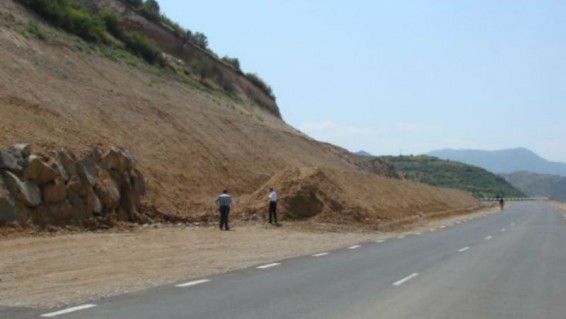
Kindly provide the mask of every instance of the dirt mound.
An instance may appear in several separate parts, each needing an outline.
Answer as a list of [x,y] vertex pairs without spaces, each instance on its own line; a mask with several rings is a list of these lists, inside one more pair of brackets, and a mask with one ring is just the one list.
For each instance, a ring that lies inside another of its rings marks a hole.
[[450,213],[478,208],[480,204],[469,193],[457,190],[437,188],[422,184],[352,171],[346,171],[323,167],[304,167],[302,168],[287,168],[276,174],[247,200],[246,205],[248,209],[247,214],[257,214],[263,217],[267,211],[267,196],[269,188],[273,187],[278,191],[280,198],[278,207],[282,219],[299,220],[307,219],[325,223],[361,223],[374,225],[378,227],[397,220],[414,219],[417,213],[422,210],[426,215],[433,215],[445,212]]

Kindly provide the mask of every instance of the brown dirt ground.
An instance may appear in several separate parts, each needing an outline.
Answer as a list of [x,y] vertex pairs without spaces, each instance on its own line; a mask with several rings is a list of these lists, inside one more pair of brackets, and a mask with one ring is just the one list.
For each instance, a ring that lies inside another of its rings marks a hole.
[[413,226],[405,229],[387,233],[372,231],[361,232],[356,229],[336,229],[334,225],[313,225],[309,222],[284,223],[283,227],[276,228],[260,223],[233,223],[234,231],[222,232],[213,227],[162,226],[158,228],[148,227],[138,227],[130,231],[102,233],[80,233],[28,236],[17,235],[0,239],[0,306],[51,307],[143,290],[157,286],[181,282],[292,257],[306,255],[359,243],[392,237],[402,233],[411,233],[448,224],[462,219],[497,212],[496,208],[487,208],[473,213],[441,219],[427,220],[424,227]]
[[566,203],[562,202],[552,201],[547,202],[552,206],[557,207],[555,208],[561,209],[566,215]]

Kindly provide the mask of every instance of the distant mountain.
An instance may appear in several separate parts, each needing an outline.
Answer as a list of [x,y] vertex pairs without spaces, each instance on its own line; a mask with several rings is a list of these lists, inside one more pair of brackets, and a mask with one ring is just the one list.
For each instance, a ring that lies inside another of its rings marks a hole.
[[495,197],[499,195],[507,197],[524,197],[523,193],[514,187],[501,177],[478,167],[472,166],[458,162],[442,160],[434,157],[424,156],[385,156],[380,157],[394,164],[398,171],[400,171],[406,179],[441,187],[454,188],[465,190],[473,193],[475,197]]
[[361,150],[355,153],[356,154],[360,156],[367,157],[372,157],[373,155],[363,150]]
[[528,172],[517,172],[510,174],[502,174],[501,176],[503,177],[510,183],[523,192],[534,197],[548,197],[551,199],[566,202],[566,177],[561,176],[540,174]]
[[548,161],[529,150],[524,148],[511,149],[494,151],[470,150],[453,150],[451,149],[439,150],[428,153],[427,155],[449,160],[457,161],[476,166],[481,167],[497,174],[506,173],[511,173],[521,171],[525,171],[542,174],[566,176],[566,163]]

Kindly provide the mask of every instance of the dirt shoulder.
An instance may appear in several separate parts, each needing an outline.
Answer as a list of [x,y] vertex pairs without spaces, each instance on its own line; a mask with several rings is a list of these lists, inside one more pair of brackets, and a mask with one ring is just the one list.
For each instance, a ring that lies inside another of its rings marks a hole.
[[233,231],[222,232],[213,227],[180,226],[155,228],[149,227],[139,227],[127,232],[105,233],[85,233],[8,238],[0,238],[0,306],[43,307],[52,307],[122,294],[245,268],[259,264],[344,247],[349,245],[397,236],[400,232],[408,233],[448,224],[466,218],[492,213],[495,209],[486,209],[474,213],[426,222],[425,226],[389,233],[348,231],[344,232],[314,231],[312,225],[300,223],[287,223],[278,228],[260,223],[233,225]]
[[566,203],[562,202],[552,201],[548,201],[548,204],[561,210],[566,214]]

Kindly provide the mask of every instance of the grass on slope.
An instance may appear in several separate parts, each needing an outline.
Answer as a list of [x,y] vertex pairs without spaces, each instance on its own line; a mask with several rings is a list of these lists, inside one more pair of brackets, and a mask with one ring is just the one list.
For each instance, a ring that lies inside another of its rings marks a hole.
[[393,163],[406,179],[423,183],[435,186],[460,189],[472,192],[475,197],[495,197],[498,195],[506,197],[521,197],[525,195],[515,188],[504,179],[481,168],[457,162],[442,160],[434,157],[424,156],[385,156],[383,158]]

